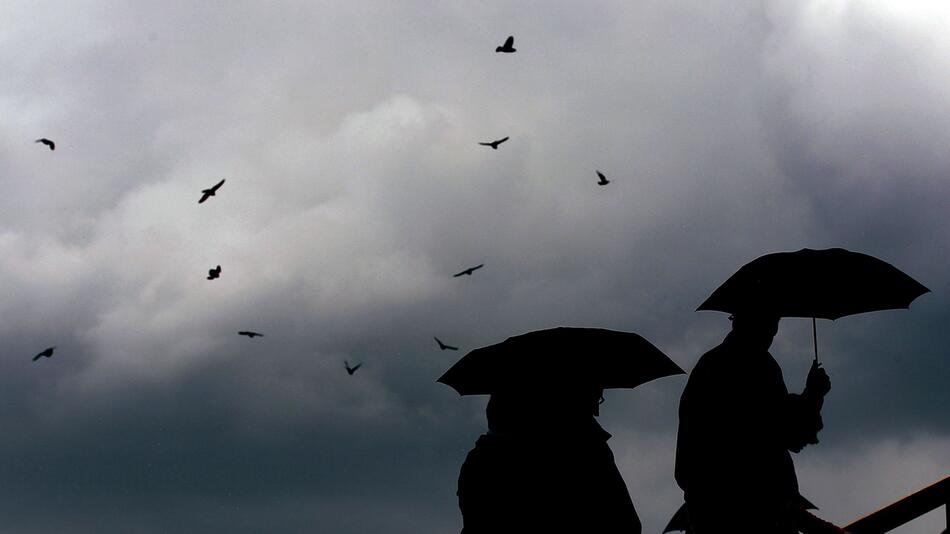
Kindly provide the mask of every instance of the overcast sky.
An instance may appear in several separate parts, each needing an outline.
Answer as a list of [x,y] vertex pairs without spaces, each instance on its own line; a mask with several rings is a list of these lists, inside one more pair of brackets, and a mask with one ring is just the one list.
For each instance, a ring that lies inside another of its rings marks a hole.
[[[466,351],[529,330],[560,325],[595,326],[638,332],[687,369],[728,331],[725,315],[692,310],[739,266],[767,252],[838,246],[884,258],[932,289],[908,309],[819,322],[819,345],[834,387],[825,403],[823,442],[795,456],[803,493],[831,520],[844,524],[950,473],[950,328],[950,233],[950,6],[946,2],[871,0],[496,2],[15,2],[0,5],[0,314],[0,429],[0,533],[209,532],[446,533],[461,528],[454,487],[463,458],[485,426],[483,397],[461,397],[434,380]],[[608,393],[601,420],[647,532],[658,533],[683,500],[672,476],[677,404],[685,376]],[[801,390],[811,357],[811,322],[786,318],[773,348],[791,390]],[[932,534],[945,527],[941,510],[898,532]],[[217,196],[199,206],[200,190],[227,179]],[[517,54],[496,54],[493,49],[513,33]],[[473,277],[452,278],[453,272],[484,262]],[[506,136],[511,139],[496,151],[476,144]],[[34,353],[57,345],[54,357],[31,363]],[[343,370],[343,360],[365,364],[352,378]],[[433,335],[463,350],[439,352]],[[41,136],[57,142],[55,153],[32,141]],[[246,328],[266,335],[252,340],[235,335]],[[221,279],[206,281],[207,270],[219,263]],[[614,182],[598,188],[595,168]]]

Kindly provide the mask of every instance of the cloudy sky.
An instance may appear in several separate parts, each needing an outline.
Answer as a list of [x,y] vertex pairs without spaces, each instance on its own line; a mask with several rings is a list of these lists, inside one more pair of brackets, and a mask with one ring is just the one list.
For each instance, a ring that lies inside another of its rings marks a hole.
[[[687,369],[729,329],[724,314],[692,310],[740,265],[766,252],[839,246],[872,254],[896,265],[932,290],[907,309],[819,322],[819,342],[834,387],[826,402],[822,443],[795,456],[803,491],[831,521],[846,523],[950,473],[949,346],[950,242],[950,5],[937,1],[847,0],[507,2],[53,2],[11,0],[0,5],[0,288],[0,429],[0,533],[211,532],[446,533],[461,528],[454,492],[459,465],[484,426],[484,398],[462,398],[434,380],[465,351],[532,329],[561,325],[596,326],[639,332]],[[677,402],[686,378],[673,376],[631,391],[609,391],[601,419],[646,531],[659,532],[683,499],[672,478]],[[800,390],[810,362],[810,321],[787,318],[773,348],[791,389]],[[940,510],[898,532],[932,534],[945,526]],[[199,206],[200,190],[227,178],[217,197]],[[512,33],[518,53],[497,55],[493,49]],[[486,266],[469,279],[450,275],[479,262]],[[53,344],[56,356],[32,364],[31,356]],[[511,136],[496,152],[476,143]],[[464,350],[440,353],[433,335]],[[343,360],[365,364],[353,377],[345,375]],[[57,141],[55,153],[32,141],[41,136]],[[244,328],[266,333],[260,340],[236,336]],[[221,279],[205,281],[208,268],[223,265]],[[595,168],[615,182],[598,188]]]

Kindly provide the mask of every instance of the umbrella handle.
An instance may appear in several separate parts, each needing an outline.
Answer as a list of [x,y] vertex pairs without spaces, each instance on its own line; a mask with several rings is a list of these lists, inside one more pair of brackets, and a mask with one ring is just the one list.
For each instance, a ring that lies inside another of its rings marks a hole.
[[814,348],[814,352],[815,356],[814,360],[817,364],[818,360],[818,355],[817,334],[816,319],[817,318],[813,317],[813,332]]

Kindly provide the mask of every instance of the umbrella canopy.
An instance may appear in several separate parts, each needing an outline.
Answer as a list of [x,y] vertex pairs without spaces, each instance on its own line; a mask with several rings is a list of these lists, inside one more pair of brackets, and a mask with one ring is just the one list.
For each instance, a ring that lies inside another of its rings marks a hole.
[[468,353],[437,380],[451,387],[462,395],[491,394],[502,391],[545,389],[612,388],[632,388],[657,378],[686,373],[649,341],[634,333],[592,328],[558,327],[514,336],[500,343],[476,349]]
[[759,257],[741,268],[716,290],[697,310],[712,310],[734,313],[746,311],[766,311],[782,317],[803,317],[833,319],[849,315],[882,310],[907,308],[912,301],[929,290],[912,278],[888,263],[868,255],[837,248],[821,250],[804,249],[794,252],[780,252]]

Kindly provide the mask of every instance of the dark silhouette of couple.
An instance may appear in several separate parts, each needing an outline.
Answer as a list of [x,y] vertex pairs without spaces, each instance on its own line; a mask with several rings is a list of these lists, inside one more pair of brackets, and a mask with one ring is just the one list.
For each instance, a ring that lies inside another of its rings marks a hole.
[[[675,477],[684,494],[692,534],[759,533],[767,534],[844,532],[814,516],[803,507],[791,454],[818,442],[823,400],[832,387],[827,373],[813,362],[802,394],[789,394],[779,365],[768,351],[778,327],[779,316],[759,312],[733,315],[732,329],[722,343],[702,356],[691,373],[680,401]],[[463,520],[463,534],[551,532],[593,532],[640,533],[641,523],[607,442],[610,436],[596,421],[604,389],[581,381],[572,387],[522,387],[493,391],[487,407],[488,433],[481,435],[463,463],[458,483],[458,498]]]

